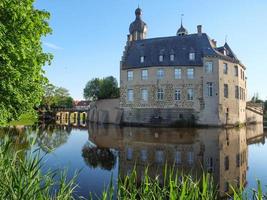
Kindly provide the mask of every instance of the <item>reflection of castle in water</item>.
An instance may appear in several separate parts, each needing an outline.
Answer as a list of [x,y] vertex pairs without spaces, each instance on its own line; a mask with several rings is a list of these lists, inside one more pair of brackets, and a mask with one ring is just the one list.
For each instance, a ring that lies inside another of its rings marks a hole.
[[149,175],[153,177],[157,175],[161,177],[165,163],[169,166],[174,166],[177,170],[182,171],[187,173],[191,172],[194,174],[202,175],[202,169],[213,174],[215,181],[218,185],[221,196],[229,189],[229,184],[235,186],[246,185],[246,175],[248,167],[248,145],[258,142],[264,142],[263,129],[262,125],[237,129],[179,129],[163,128],[159,129],[147,128],[136,128],[126,127],[122,128],[110,127],[101,127],[94,125],[89,128],[89,140],[101,148],[115,148],[119,150],[119,174],[123,177],[131,172],[134,167],[136,168],[139,180],[141,180],[144,174],[145,169],[149,164]]

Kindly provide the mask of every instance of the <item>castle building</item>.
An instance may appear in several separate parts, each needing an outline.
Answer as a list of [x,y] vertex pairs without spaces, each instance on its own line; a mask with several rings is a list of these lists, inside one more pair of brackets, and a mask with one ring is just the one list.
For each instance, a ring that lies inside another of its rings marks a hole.
[[135,21],[130,24],[129,33],[120,66],[120,86],[121,88],[120,107],[123,111],[122,121],[125,123],[138,124],[173,124],[183,121],[192,121],[200,125],[210,125],[215,126],[230,125],[234,125],[246,122],[246,97],[247,93],[245,72],[246,68],[240,61],[226,42],[223,46],[217,47],[215,40],[211,39],[207,34],[202,31],[202,26],[198,24],[196,33],[189,33],[182,23],[175,36],[154,38],[146,38],[148,29],[146,24],[142,19],[142,11],[139,7],[135,12],[136,17]]

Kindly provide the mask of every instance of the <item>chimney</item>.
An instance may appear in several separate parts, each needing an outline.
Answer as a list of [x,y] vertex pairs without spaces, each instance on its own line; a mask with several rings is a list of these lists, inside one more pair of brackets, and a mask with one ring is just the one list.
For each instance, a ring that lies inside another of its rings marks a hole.
[[197,31],[198,35],[201,35],[202,33],[202,25],[198,25],[197,27]]
[[211,40],[214,48],[218,47],[217,46],[217,41],[213,39]]

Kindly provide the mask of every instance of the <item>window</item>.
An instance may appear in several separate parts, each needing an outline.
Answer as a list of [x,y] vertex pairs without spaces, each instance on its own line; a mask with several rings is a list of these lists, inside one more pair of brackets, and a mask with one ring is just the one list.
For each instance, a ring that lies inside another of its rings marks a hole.
[[229,182],[225,182],[224,188],[224,192],[228,192],[229,190]]
[[230,157],[226,156],[225,155],[224,164],[225,171],[229,170],[229,158]]
[[194,153],[191,151],[187,153],[187,158],[188,164],[192,165],[194,160]]
[[133,102],[134,98],[134,93],[133,89],[129,89],[127,93],[127,98],[129,102]]
[[181,152],[180,151],[176,151],[175,154],[175,164],[181,164]]
[[193,79],[194,77],[194,69],[187,69],[187,78],[189,79]]
[[133,149],[129,147],[127,149],[127,156],[126,154],[127,160],[132,160],[133,156]]
[[142,56],[140,58],[140,63],[144,63],[145,58],[146,57]]
[[228,84],[224,84],[224,97],[227,98],[228,98]]
[[147,80],[148,78],[148,71],[149,70],[145,69],[141,71],[141,79],[143,80]]
[[155,158],[157,163],[163,163],[164,159],[164,152],[161,150],[157,150],[156,153],[156,158]]
[[212,73],[213,71],[213,62],[206,62],[205,65],[205,72],[208,73]]
[[187,90],[187,99],[189,100],[193,100],[193,90],[194,89],[190,88],[188,89]]
[[208,96],[211,96],[209,97],[213,96],[213,83],[212,82],[208,82],[207,85]]
[[164,90],[161,88],[159,88],[157,92],[157,99],[160,100],[164,100]]
[[141,89],[141,100],[147,102],[148,100],[148,90],[146,89]]
[[234,69],[234,73],[237,78],[238,76],[238,66],[235,66]]
[[238,154],[240,153],[236,154],[236,167],[240,167],[240,154]]
[[242,97],[242,89],[243,88],[239,87],[239,98],[241,101]]
[[160,80],[164,78],[164,70],[162,69],[158,69],[157,74],[157,79]]
[[189,59],[190,61],[194,61],[195,59],[195,53],[189,53]]
[[235,86],[235,98],[238,99],[239,99],[239,87],[237,86]]
[[170,61],[174,61],[174,56],[175,58],[174,54],[171,54],[170,57]]
[[181,69],[180,68],[176,68],[175,71],[175,79],[181,79]]
[[159,58],[159,62],[163,62],[163,55],[160,55]]
[[146,149],[142,149],[140,153],[141,161],[143,162],[147,161],[147,150]]
[[209,157],[207,161],[207,169],[209,173],[212,173],[213,171],[213,158],[211,157]]
[[224,67],[223,70],[224,74],[228,74],[228,64],[226,63],[224,63]]
[[243,81],[243,73],[242,69],[240,69],[241,78]]
[[127,71],[127,80],[129,81],[133,80],[133,71]]
[[175,89],[175,99],[176,101],[181,100],[181,90],[179,89]]

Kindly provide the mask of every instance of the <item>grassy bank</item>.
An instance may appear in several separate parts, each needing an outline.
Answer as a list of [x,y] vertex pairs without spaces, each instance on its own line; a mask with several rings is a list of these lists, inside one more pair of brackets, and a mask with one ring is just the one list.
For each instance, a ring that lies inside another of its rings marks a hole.
[[16,121],[11,121],[8,125],[12,126],[23,125],[28,126],[33,125],[36,121],[37,123],[38,118],[37,120],[37,114],[35,113],[26,113],[22,115],[21,115],[20,119]]

